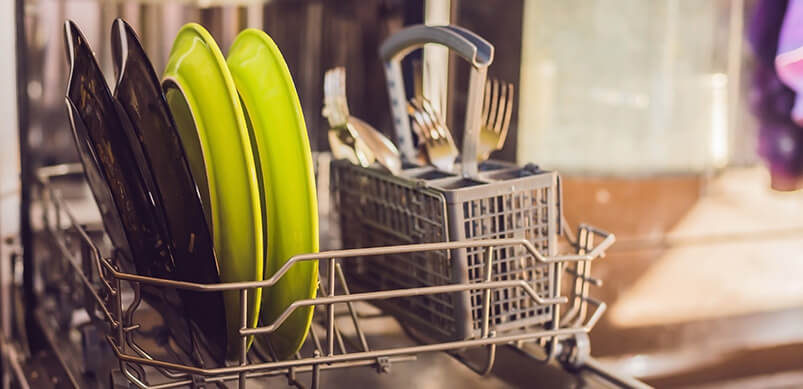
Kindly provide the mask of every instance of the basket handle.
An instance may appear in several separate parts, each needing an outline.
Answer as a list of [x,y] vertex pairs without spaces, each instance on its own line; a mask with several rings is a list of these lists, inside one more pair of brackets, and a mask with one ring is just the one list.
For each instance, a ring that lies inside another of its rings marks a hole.
[[448,48],[472,65],[465,118],[463,146],[462,150],[463,172],[464,176],[477,176],[477,148],[481,119],[482,99],[488,66],[492,63],[494,55],[494,46],[475,33],[463,28],[449,25],[441,26],[414,25],[406,28],[392,35],[383,42],[379,50],[380,57],[385,65],[385,71],[396,137],[403,159],[414,160],[415,150],[412,141],[409,119],[405,108],[406,94],[401,67],[401,60],[414,50],[429,43],[439,44]]

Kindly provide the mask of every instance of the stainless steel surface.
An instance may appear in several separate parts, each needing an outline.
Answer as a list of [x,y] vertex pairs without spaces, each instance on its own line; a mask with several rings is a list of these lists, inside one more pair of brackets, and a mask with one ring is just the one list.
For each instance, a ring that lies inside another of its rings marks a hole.
[[424,147],[429,163],[441,170],[447,172],[452,172],[454,169],[455,160],[459,154],[452,137],[450,131],[447,127],[441,115],[437,112],[429,101],[422,97],[417,97],[410,100],[407,107],[409,115],[413,118],[412,127],[413,131],[419,138]]
[[[273,285],[297,262],[326,258],[330,261],[329,272],[322,280],[329,280],[328,293],[309,300],[297,301],[275,322],[255,329],[247,329],[244,321],[240,334],[244,339],[253,334],[273,331],[295,308],[310,305],[335,308],[339,304],[416,295],[426,295],[464,290],[476,290],[487,295],[503,288],[520,288],[538,304],[557,304],[568,301],[565,297],[542,298],[523,280],[494,281],[350,294],[331,286],[337,283],[346,287],[346,280],[339,271],[337,261],[353,262],[355,257],[372,258],[382,254],[416,253],[437,250],[480,249],[493,260],[496,249],[509,246],[520,247],[539,261],[545,263],[557,263],[592,261],[613,243],[613,236],[587,226],[579,230],[605,238],[588,252],[561,256],[544,254],[526,239],[498,239],[433,243],[332,251],[294,256],[271,279],[256,282],[204,285],[145,277],[120,271],[115,264],[115,259],[103,256],[88,232],[78,223],[59,193],[49,183],[48,172],[42,172],[40,189],[43,201],[43,222],[68,274],[82,275],[63,279],[75,291],[98,291],[87,295],[93,303],[89,315],[100,312],[98,319],[107,323],[112,330],[106,338],[120,363],[120,369],[128,380],[142,388],[164,388],[184,386],[196,380],[207,383],[238,381],[241,387],[254,378],[273,375],[285,375],[292,384],[297,374],[347,367],[373,365],[382,370],[397,362],[409,360],[412,355],[435,351],[444,351],[541,339],[569,338],[589,332],[605,310],[605,304],[589,298],[584,300],[596,307],[589,319],[577,327],[561,327],[494,337],[493,324],[485,323],[483,328],[491,328],[482,336],[467,340],[405,346],[392,345],[369,349],[361,326],[355,324],[367,317],[358,312],[350,316],[355,325],[353,331],[347,333],[335,314],[318,321],[315,327],[330,328],[328,344],[338,338],[339,349],[332,345],[326,353],[314,339],[306,343],[307,355],[286,361],[263,359],[253,352],[243,353],[238,365],[221,367],[200,367],[194,364],[148,355],[133,336],[143,328],[134,313],[139,305],[139,297],[133,302],[125,302],[123,295],[130,285],[137,297],[139,289],[145,285],[202,291],[241,290],[242,305],[247,306],[247,289]],[[85,268],[74,264],[83,262],[92,266]],[[164,369],[161,374],[156,370],[145,371],[153,367]],[[363,344],[350,350],[348,344]],[[70,170],[50,169],[50,173]]]
[[505,142],[510,124],[512,113],[514,98],[514,86],[510,83],[494,79],[486,81],[483,104],[482,115],[482,125],[480,129],[478,150],[480,162],[486,160],[490,157],[490,153],[497,150],[501,150]]

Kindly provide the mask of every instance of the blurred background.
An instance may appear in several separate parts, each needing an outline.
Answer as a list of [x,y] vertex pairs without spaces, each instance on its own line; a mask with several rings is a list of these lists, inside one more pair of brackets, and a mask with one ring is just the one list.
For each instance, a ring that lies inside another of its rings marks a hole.
[[[2,235],[11,236],[17,224],[14,205],[24,194],[14,192],[17,167],[77,161],[63,105],[67,69],[62,38],[62,21],[72,18],[81,27],[108,77],[113,76],[108,40],[111,21],[120,15],[138,32],[158,72],[162,71],[176,32],[187,21],[197,21],[207,27],[225,52],[239,30],[253,26],[269,32],[284,54],[299,92],[313,150],[327,151],[326,122],[321,116],[323,71],[333,66],[346,66],[351,112],[391,135],[391,120],[377,48],[384,38],[404,25],[418,23],[452,23],[474,30],[496,46],[496,56],[488,75],[516,83],[518,99],[506,147],[492,157],[536,165],[562,173],[564,214],[572,225],[585,221],[615,233],[618,241],[593,271],[606,284],[591,293],[610,305],[607,314],[591,334],[592,354],[605,364],[657,387],[802,387],[803,379],[803,193],[773,191],[769,172],[757,153],[759,125],[750,110],[751,75],[757,64],[745,36],[757,0],[384,0],[162,1],[23,0],[24,43],[3,32],[3,49],[20,48],[16,77],[20,95],[4,93],[2,102],[19,121],[24,126],[22,155],[16,154],[17,127],[13,121],[0,125],[5,178],[12,177],[3,192]],[[425,87],[445,106],[449,125],[462,115],[468,69],[442,52],[433,49],[424,54],[439,58],[441,78],[425,80]],[[15,74],[13,57],[0,62],[0,75]]]

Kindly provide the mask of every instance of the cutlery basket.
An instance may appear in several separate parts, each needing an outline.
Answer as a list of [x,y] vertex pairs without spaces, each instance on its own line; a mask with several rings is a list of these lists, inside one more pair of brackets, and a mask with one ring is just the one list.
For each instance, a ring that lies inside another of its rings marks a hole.
[[[468,179],[429,167],[407,166],[398,177],[378,169],[362,167],[341,160],[332,162],[330,183],[344,248],[356,248],[419,243],[484,239],[525,238],[544,254],[555,255],[560,228],[561,213],[559,176],[554,172],[542,171],[531,165],[523,167],[499,161],[487,161],[481,164],[478,179]],[[388,255],[370,262],[359,259],[343,265],[351,287],[360,290],[387,290],[484,281],[486,252],[477,248]],[[381,301],[381,307],[409,325],[437,339],[466,339],[481,336],[484,298],[481,290],[421,296]],[[490,329],[498,334],[535,328],[549,328],[556,314],[554,304],[537,304],[519,288],[494,290],[490,302]],[[556,297],[557,263],[540,263],[523,247],[495,248],[491,280],[526,280],[542,298]]]

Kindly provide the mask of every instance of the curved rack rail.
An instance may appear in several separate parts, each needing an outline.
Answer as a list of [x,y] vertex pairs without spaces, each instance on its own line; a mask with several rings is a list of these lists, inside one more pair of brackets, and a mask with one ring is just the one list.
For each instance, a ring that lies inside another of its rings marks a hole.
[[[590,277],[590,262],[602,256],[615,240],[614,235],[587,225],[579,226],[576,239],[568,232],[567,241],[578,251],[574,254],[551,256],[544,255],[525,239],[497,239],[418,244],[328,251],[298,255],[291,258],[270,278],[262,281],[213,284],[198,284],[136,275],[119,270],[116,259],[103,256],[88,230],[80,224],[58,191],[50,183],[52,177],[80,172],[80,166],[61,165],[40,169],[38,176],[42,199],[44,228],[75,275],[76,287],[84,290],[84,307],[92,319],[105,322],[110,330],[106,338],[119,362],[120,370],[127,379],[138,387],[156,389],[192,386],[199,382],[211,384],[238,381],[239,387],[244,388],[249,379],[266,376],[285,375],[290,384],[301,387],[295,376],[301,373],[312,373],[312,387],[318,388],[321,370],[360,366],[374,366],[380,372],[387,371],[392,363],[416,359],[415,354],[439,351],[454,353],[465,348],[488,347],[488,358],[483,368],[475,368],[466,361],[459,359],[480,374],[487,374],[492,369],[497,344],[520,346],[524,343],[538,341],[547,348],[546,362],[558,356],[561,340],[577,337],[584,339],[606,310],[605,303],[588,297],[588,285],[601,285],[601,281]],[[324,261],[327,265],[315,298],[295,301],[272,323],[263,323],[257,328],[248,328],[246,315],[241,316],[239,361],[235,366],[208,367],[154,358],[134,340],[134,335],[142,326],[133,320],[141,301],[140,290],[143,285],[203,292],[239,291],[241,312],[247,312],[249,289],[268,287],[278,282],[293,265],[307,261]],[[395,298],[475,290],[483,292],[484,306],[489,308],[493,289],[519,288],[538,305],[554,305],[557,315],[545,329],[496,336],[489,321],[489,309],[484,309],[481,336],[471,339],[380,349],[370,349],[353,304]],[[420,287],[405,289],[350,293],[339,263],[361,257],[369,260],[380,255],[456,249],[481,247],[487,255],[485,277],[481,282]],[[327,333],[323,344],[313,327],[310,337],[314,345],[313,355],[286,360],[274,360],[259,350],[249,353],[246,347],[248,336],[274,332],[296,309],[310,306],[325,308],[325,313],[321,324]],[[490,280],[495,247],[521,246],[539,262],[557,264],[556,290],[560,291],[560,279],[564,273],[574,277],[575,283],[571,296],[542,297],[524,280]],[[347,305],[358,340],[351,343],[358,351],[349,351],[335,318],[335,305]],[[146,367],[157,370],[165,382],[151,384],[145,372]],[[571,303],[566,315],[568,325],[560,325],[558,304]],[[124,282],[134,290],[134,302],[127,304],[123,303]],[[77,236],[80,250],[75,253],[73,237]],[[588,305],[594,306],[588,317]],[[336,294],[338,284],[342,293]]]

